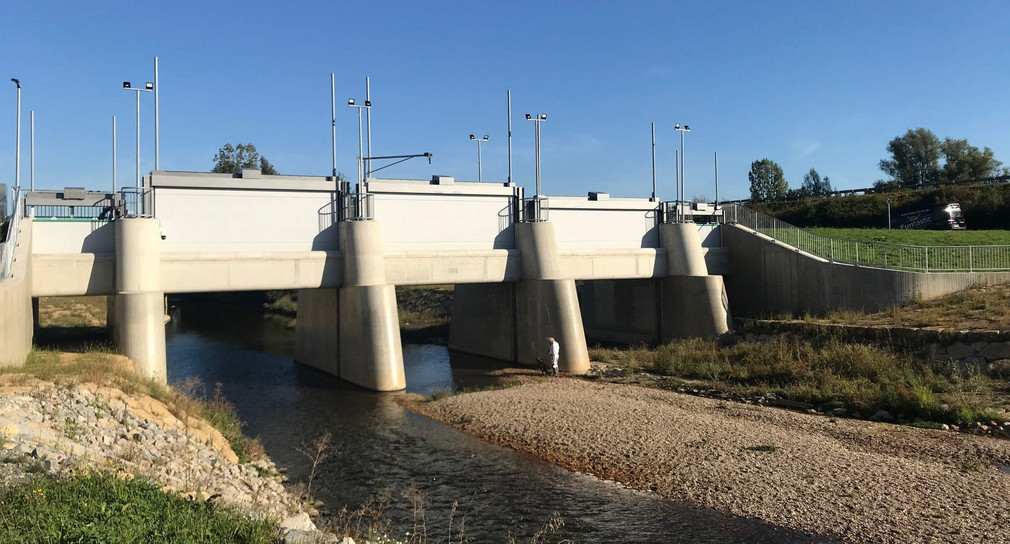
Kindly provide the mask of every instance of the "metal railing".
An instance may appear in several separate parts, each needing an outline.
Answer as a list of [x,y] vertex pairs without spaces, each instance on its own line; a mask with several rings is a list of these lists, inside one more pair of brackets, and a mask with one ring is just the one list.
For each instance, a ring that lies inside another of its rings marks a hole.
[[110,199],[106,199],[93,205],[85,206],[63,205],[27,205],[35,220],[110,220],[114,219],[120,212],[117,203]]
[[122,199],[121,210],[117,212],[123,217],[129,218],[148,217],[153,217],[153,194],[151,189],[146,187],[125,187],[120,190]]
[[541,196],[537,197],[523,198],[521,203],[520,212],[520,222],[542,222],[549,221],[549,199]]
[[342,221],[353,221],[370,220],[374,219],[374,195],[370,193],[353,193],[340,195],[341,201],[341,214],[339,219]]
[[831,261],[861,266],[921,272],[965,272],[1010,270],[1010,245],[922,246],[852,240],[819,235],[737,204],[729,204],[724,207],[723,221],[745,227],[806,252]]
[[11,276],[13,265],[15,249],[17,245],[17,239],[24,208],[21,201],[20,188],[14,188],[13,193],[13,208],[12,213],[7,219],[7,230],[6,234],[0,242],[0,282]]

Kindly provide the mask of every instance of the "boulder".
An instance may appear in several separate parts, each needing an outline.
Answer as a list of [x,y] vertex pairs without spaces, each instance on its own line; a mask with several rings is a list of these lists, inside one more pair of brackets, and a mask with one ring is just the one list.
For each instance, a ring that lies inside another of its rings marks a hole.
[[879,410],[870,417],[870,420],[874,421],[887,422],[894,422],[895,418],[886,410]]
[[307,513],[302,512],[298,514],[285,519],[279,523],[279,527],[286,530],[305,531],[314,531],[318,530]]
[[974,351],[972,347],[961,342],[956,342],[947,347],[947,352],[949,356],[955,360],[959,360],[974,355]]
[[989,361],[992,361],[1002,359],[1010,359],[1010,342],[994,342],[989,345],[979,353],[979,355]]

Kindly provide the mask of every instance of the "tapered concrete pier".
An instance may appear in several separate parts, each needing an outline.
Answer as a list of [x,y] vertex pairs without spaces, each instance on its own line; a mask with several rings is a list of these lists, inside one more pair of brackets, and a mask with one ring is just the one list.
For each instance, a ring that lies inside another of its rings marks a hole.
[[133,361],[135,372],[164,384],[167,380],[166,367],[164,305],[164,293],[161,286],[160,224],[157,219],[145,218],[125,218],[115,221],[116,274],[115,281],[116,290],[113,323],[114,336],[122,352]]

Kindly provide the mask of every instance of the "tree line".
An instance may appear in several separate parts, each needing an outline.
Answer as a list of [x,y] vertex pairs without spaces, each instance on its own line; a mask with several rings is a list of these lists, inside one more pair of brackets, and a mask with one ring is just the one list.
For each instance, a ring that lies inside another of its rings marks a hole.
[[[969,144],[966,139],[945,138],[942,142],[930,129],[917,128],[893,139],[888,143],[887,150],[890,156],[880,161],[879,167],[890,178],[875,181],[874,187],[880,189],[914,188],[1010,174],[1010,169],[1003,166],[989,147],[979,148]],[[815,169],[810,169],[799,188],[790,189],[781,167],[772,160],[765,158],[752,162],[748,176],[752,201],[764,202],[813,196],[827,196],[832,190],[828,176],[821,177]]]

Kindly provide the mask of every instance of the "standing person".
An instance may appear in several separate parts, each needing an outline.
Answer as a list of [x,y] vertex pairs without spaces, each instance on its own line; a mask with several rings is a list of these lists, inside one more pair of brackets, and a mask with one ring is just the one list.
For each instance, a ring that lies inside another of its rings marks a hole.
[[556,340],[552,337],[548,337],[549,351],[549,355],[554,375],[559,377],[559,371],[558,364],[560,351],[560,347]]

